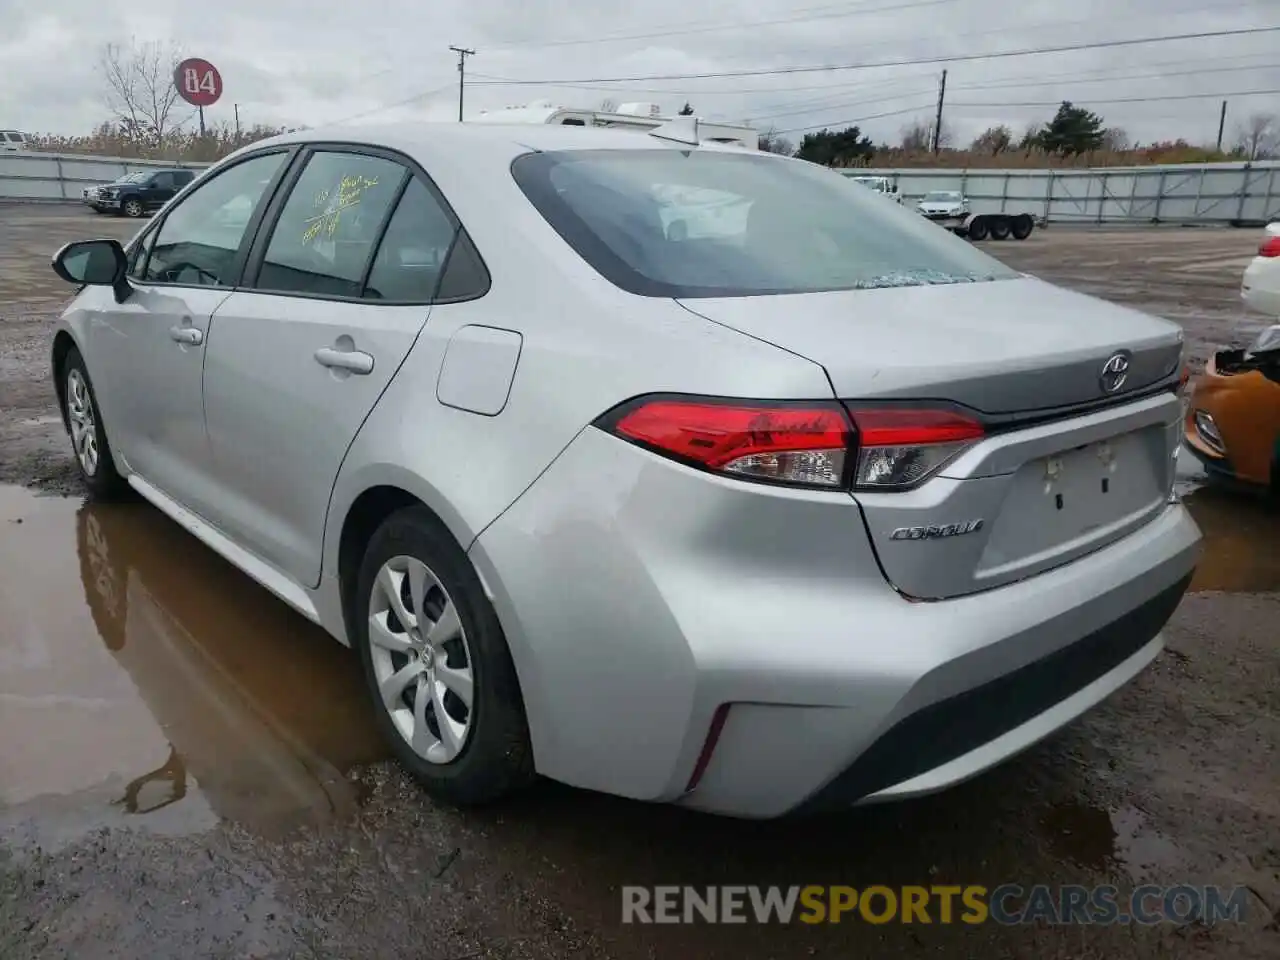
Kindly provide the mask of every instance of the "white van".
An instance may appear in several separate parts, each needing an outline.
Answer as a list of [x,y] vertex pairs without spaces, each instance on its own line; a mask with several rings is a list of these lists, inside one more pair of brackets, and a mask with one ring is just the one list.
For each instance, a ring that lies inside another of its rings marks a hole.
[[28,144],[26,136],[22,132],[15,130],[0,130],[0,151],[19,151],[28,149]]

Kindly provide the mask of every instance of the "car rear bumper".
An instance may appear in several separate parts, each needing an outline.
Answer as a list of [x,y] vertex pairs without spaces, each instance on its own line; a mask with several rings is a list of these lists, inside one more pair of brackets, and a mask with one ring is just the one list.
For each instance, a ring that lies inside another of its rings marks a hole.
[[839,494],[774,489],[700,474],[588,428],[509,511],[480,535],[471,552],[499,613],[517,664],[540,772],[574,785],[743,817],[762,817],[929,792],[966,779],[1041,739],[1124,684],[1155,657],[1162,645],[1159,633],[1194,570],[1200,533],[1184,508],[1174,503],[1136,532],[1073,563],[1008,586],[948,601],[911,602],[894,592],[878,569],[857,503]]

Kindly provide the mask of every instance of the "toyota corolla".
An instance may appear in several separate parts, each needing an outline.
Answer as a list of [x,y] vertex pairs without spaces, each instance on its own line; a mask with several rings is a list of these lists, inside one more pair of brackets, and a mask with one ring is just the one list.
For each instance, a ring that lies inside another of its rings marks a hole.
[[700,140],[691,117],[645,134],[567,127],[446,124],[297,132],[234,153],[167,205],[129,244],[84,240],[57,253],[54,271],[82,288],[60,319],[52,346],[52,373],[81,473],[92,496],[140,495],[340,641],[357,648],[379,725],[401,762],[437,797],[462,804],[492,801],[542,774],[577,786],[751,818],[922,794],[962,781],[1037,742],[1132,680],[1162,649],[1161,632],[1193,575],[1200,533],[1173,493],[1182,336],[1175,324],[1033,280],[823,167]]

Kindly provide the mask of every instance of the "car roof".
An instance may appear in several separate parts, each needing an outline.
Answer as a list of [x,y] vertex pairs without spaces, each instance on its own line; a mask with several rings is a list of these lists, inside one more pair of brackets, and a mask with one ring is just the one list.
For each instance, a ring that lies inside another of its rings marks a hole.
[[[530,123],[485,123],[432,122],[403,123],[392,125],[332,126],[315,128],[284,134],[253,144],[245,150],[278,144],[320,142],[348,143],[383,147],[413,156],[434,153],[446,148],[452,153],[482,152],[491,157],[495,151],[508,154],[512,158],[530,151],[605,149],[689,149],[688,145],[666,140],[633,130]],[[742,147],[708,142],[700,145],[699,150],[744,152]]]

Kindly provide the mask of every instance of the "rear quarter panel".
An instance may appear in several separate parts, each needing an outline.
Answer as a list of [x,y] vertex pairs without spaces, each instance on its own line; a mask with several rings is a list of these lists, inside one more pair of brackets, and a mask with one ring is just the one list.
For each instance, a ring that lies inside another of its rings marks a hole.
[[[689,313],[672,300],[636,297],[613,287],[576,255],[530,205],[509,175],[510,156],[488,151],[471,156],[418,155],[469,231],[490,272],[492,284],[488,294],[471,302],[435,305],[417,343],[353,443],[335,484],[325,542],[325,571],[336,573],[339,531],[350,506],[363,491],[381,484],[400,486],[438,513],[464,549],[505,510],[594,418],[624,400],[643,393],[665,391],[763,398],[832,398],[831,386],[821,368],[812,362]],[[436,398],[442,360],[452,334],[470,324],[518,332],[523,340],[508,400],[498,415],[489,416],[445,406]]]

